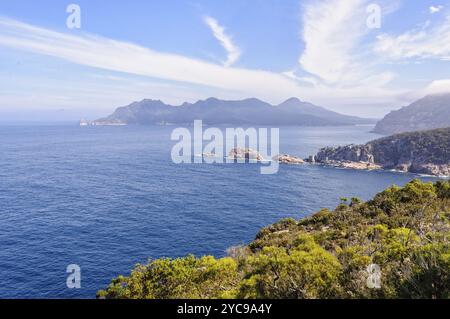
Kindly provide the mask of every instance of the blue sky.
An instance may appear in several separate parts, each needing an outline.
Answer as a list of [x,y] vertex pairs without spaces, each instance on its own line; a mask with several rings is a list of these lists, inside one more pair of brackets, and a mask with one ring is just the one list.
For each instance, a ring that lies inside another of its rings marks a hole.
[[[275,104],[294,96],[342,113],[379,117],[424,95],[450,90],[450,0],[419,1],[313,0],[280,0],[198,1],[192,0],[146,1],[132,0],[125,2],[100,0],[78,1],[42,0],[36,3],[25,0],[0,0],[0,118],[6,120],[95,118],[109,113],[115,108],[143,98],[152,98],[175,104],[214,96],[227,99],[257,97]],[[65,23],[69,15],[65,9],[72,2],[81,8],[81,29],[69,29]],[[367,20],[374,11],[367,10],[372,3],[381,9],[380,28],[368,28]]]

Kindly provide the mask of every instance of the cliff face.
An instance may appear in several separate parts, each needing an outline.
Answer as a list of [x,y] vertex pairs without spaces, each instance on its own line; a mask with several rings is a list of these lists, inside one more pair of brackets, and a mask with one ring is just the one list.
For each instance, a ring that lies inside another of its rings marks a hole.
[[369,142],[364,145],[350,145],[333,148],[329,147],[321,149],[315,157],[316,162],[327,164],[342,163],[356,163],[360,162],[364,163],[377,165],[384,169],[396,169],[401,171],[424,174],[450,176],[450,128],[433,130],[399,134]]
[[330,147],[324,148],[319,151],[315,158],[316,162],[320,162],[323,163],[335,160],[336,161],[362,162],[375,163],[372,148],[370,145],[346,145],[348,146]]
[[385,118],[378,122],[373,131],[380,134],[392,134],[422,130],[428,130],[438,128],[450,127],[450,92],[449,94],[431,95],[423,98],[399,110],[392,112],[385,116]]

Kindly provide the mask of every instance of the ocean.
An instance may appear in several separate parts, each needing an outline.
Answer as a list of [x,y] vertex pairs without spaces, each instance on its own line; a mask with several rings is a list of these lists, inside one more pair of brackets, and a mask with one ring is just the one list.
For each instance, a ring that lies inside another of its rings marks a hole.
[[[186,256],[186,254],[224,256],[226,248],[251,242],[260,228],[285,217],[302,218],[322,208],[334,208],[339,202],[340,197],[359,197],[365,200],[392,184],[402,185],[419,176],[385,171],[357,171],[310,165],[281,165],[278,173],[273,175],[260,175],[259,164],[173,164],[170,154],[174,142],[169,139],[174,127],[166,126],[83,127],[68,125],[1,125],[0,131],[0,298],[95,298],[96,291],[106,287],[111,279],[121,274],[127,275],[135,264],[148,262],[149,258]],[[370,133],[370,126],[346,127],[287,127],[280,130],[280,152],[302,157],[314,154],[322,146],[366,142],[380,136]],[[81,289],[69,289],[66,285],[66,269],[71,263],[81,267]],[[425,180],[436,180],[430,177],[419,177]]]

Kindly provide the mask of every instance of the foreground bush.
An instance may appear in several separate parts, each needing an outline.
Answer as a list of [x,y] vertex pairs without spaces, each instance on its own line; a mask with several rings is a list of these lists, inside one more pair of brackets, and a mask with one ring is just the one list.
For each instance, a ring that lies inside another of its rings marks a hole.
[[[228,252],[229,257],[218,259],[211,257],[196,258],[192,256],[176,259],[165,258],[151,261],[146,265],[137,265],[129,277],[116,277],[105,291],[98,291],[97,298],[148,298],[153,299],[194,298],[450,298],[450,247],[449,243],[450,225],[450,182],[425,183],[415,180],[401,188],[394,186],[376,195],[373,200],[364,203],[355,197],[350,201],[343,198],[341,203],[334,211],[322,210],[310,217],[300,220],[286,219],[261,230],[254,241],[247,246],[230,248]],[[377,264],[381,268],[380,289],[367,286],[369,275],[367,267],[372,264]]]

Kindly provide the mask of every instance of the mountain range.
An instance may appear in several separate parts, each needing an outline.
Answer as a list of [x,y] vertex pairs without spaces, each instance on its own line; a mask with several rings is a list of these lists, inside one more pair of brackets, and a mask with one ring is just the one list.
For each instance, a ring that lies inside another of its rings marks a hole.
[[202,120],[207,125],[222,125],[226,124],[239,125],[276,125],[285,126],[289,125],[308,126],[331,126],[365,124],[374,124],[375,120],[343,115],[295,98],[291,98],[278,105],[272,105],[255,98],[233,101],[221,100],[214,97],[194,103],[184,103],[178,106],[168,105],[159,100],[145,99],[139,102],[135,102],[127,106],[117,108],[114,113],[107,117],[92,122],[93,125],[125,125],[134,124],[151,125],[192,124],[194,120]]
[[450,93],[445,94],[429,95],[399,110],[391,112],[378,122],[374,130],[375,133],[383,134],[387,135],[392,134],[407,132],[426,130],[440,128],[450,127]]

